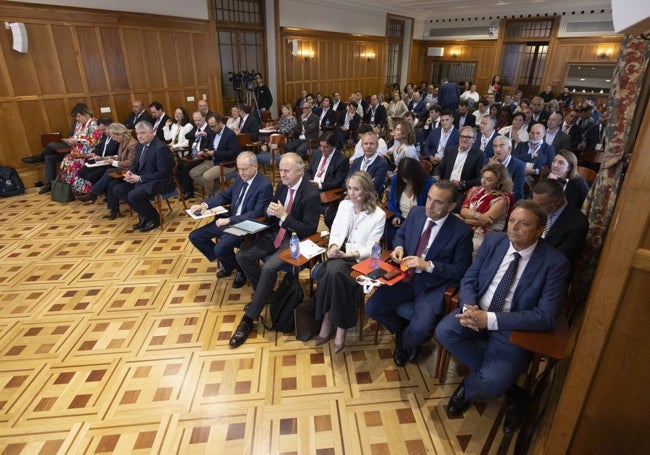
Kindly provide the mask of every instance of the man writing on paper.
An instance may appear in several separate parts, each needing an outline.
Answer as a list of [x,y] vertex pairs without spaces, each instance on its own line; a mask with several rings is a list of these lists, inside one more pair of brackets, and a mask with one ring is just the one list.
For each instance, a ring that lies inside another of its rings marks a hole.
[[272,185],[266,177],[258,172],[258,165],[256,155],[248,150],[238,154],[237,163],[238,177],[233,184],[224,191],[208,198],[199,205],[193,205],[190,211],[195,212],[199,210],[203,213],[208,210],[221,205],[230,204],[230,217],[215,217],[215,221],[191,232],[188,239],[211,263],[219,259],[221,267],[216,275],[218,279],[230,276],[233,270],[237,271],[233,284],[233,288],[241,288],[246,282],[246,278],[236,262],[234,249],[242,243],[243,237],[225,233],[224,229],[228,226],[246,220],[250,220],[263,216],[264,211],[271,199],[272,193]]

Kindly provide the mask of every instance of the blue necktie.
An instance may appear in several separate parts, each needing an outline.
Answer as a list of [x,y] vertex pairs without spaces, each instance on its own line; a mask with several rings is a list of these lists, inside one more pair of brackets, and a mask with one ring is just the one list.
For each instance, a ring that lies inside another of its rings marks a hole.
[[501,311],[505,303],[506,296],[507,296],[514,281],[521,256],[517,251],[513,253],[514,258],[510,263],[504,275],[498,285],[488,309],[489,312],[497,312]]
[[246,182],[245,182],[233,207],[233,212],[236,216],[238,210],[243,202],[243,199],[245,194],[248,187],[248,183]]

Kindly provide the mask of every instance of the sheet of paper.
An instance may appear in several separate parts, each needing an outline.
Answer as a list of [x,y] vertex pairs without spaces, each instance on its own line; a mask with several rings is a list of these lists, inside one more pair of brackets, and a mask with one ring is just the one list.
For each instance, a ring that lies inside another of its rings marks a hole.
[[221,206],[218,206],[211,209],[205,211],[203,214],[199,215],[194,215],[191,210],[192,209],[188,209],[187,208],[186,213],[194,219],[200,219],[209,217],[213,217],[216,215],[223,214],[228,212],[225,208]]
[[326,251],[325,248],[319,246],[311,240],[308,239],[300,242],[300,251],[301,255],[308,259],[310,259]]

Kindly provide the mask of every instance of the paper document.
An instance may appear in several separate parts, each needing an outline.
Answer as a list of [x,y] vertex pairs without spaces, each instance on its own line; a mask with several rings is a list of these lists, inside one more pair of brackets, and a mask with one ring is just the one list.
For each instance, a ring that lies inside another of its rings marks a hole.
[[186,212],[189,215],[194,219],[200,219],[209,217],[213,217],[217,215],[228,213],[228,210],[221,206],[217,206],[207,210],[200,215],[194,215],[191,210],[192,209],[187,209]]
[[268,228],[270,225],[249,220],[234,224],[223,231],[231,234],[241,236],[255,233]]
[[108,165],[111,163],[108,161],[96,161],[96,162],[91,164],[91,163],[86,162],[85,165],[85,166],[90,168],[104,166]]
[[300,251],[301,255],[305,257],[306,259],[310,259],[320,254],[325,252],[327,250],[324,248],[319,246],[311,240],[308,239],[300,242]]

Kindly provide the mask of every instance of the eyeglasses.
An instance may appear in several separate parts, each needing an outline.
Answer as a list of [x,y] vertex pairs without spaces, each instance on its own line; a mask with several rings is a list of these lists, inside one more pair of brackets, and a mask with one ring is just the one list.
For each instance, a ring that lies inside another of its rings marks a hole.
[[475,136],[461,135],[460,134],[460,138],[463,139],[467,139],[467,140],[471,139],[475,139]]

